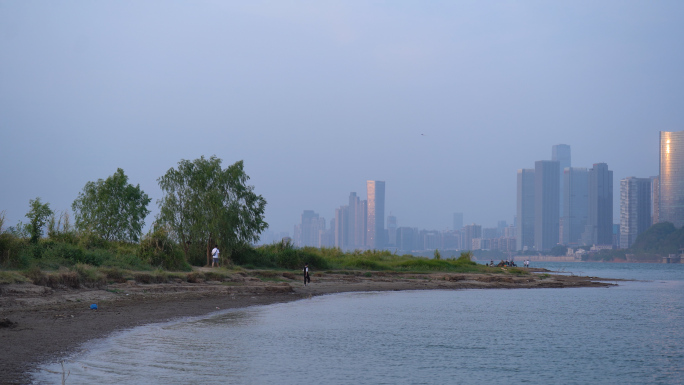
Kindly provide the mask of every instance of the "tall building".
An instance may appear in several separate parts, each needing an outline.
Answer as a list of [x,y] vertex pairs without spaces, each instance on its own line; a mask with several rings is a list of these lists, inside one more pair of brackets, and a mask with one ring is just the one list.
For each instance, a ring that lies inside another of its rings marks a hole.
[[587,222],[588,212],[588,170],[584,168],[569,167],[564,169],[563,174],[564,184],[563,205],[564,209],[561,224],[562,229],[560,243],[567,245],[579,244]]
[[639,234],[648,229],[651,225],[651,180],[648,178],[642,178],[628,177],[620,181],[620,240],[619,244],[621,248],[629,248],[634,242]]
[[613,172],[609,170],[606,163],[596,163],[589,171],[588,194],[588,212],[587,223],[582,238],[583,243],[590,245],[613,245]]
[[480,225],[473,224],[464,226],[462,235],[464,240],[461,242],[463,250],[474,250],[472,245],[473,239],[480,239],[482,235],[482,229]]
[[659,212],[658,214],[660,222],[671,222],[678,228],[684,226],[684,131],[674,132],[670,132],[660,131],[660,144],[659,207]]
[[535,169],[520,169],[517,173],[517,207],[516,222],[517,226],[516,235],[516,243],[519,250],[533,249],[534,245],[534,223],[535,217],[534,213],[535,173]]
[[385,181],[375,181],[367,180],[367,235],[366,240],[368,248],[373,249],[382,249],[385,245],[384,235],[385,235],[384,223],[385,195]]
[[296,229],[295,234],[295,244],[301,247],[305,246],[320,247],[320,241],[319,234],[320,230],[326,231],[325,230],[326,223],[324,218],[319,217],[319,215],[312,210],[304,210],[301,216],[301,222]]
[[391,215],[387,217],[387,226],[388,238],[387,242],[388,246],[391,246],[396,247],[397,245],[396,239],[397,225],[397,221],[396,216]]
[[535,162],[535,184],[534,237],[535,246],[537,250],[549,250],[558,244],[559,238],[559,206],[560,170],[558,161],[548,161],[544,160]]
[[651,192],[652,190],[651,197],[652,207],[651,211],[652,223],[653,224],[659,223],[659,180],[660,180],[658,176],[650,177],[652,183],[651,186]]
[[463,213],[459,213],[454,213],[453,216],[453,229],[456,230],[461,230],[459,229],[463,228]]
[[559,175],[561,176],[560,181],[559,189],[560,193],[560,203],[559,214],[562,219],[564,216],[564,209],[563,205],[564,199],[564,185],[563,172],[566,168],[571,167],[571,150],[569,145],[563,144],[560,144],[552,146],[552,161],[559,161]]

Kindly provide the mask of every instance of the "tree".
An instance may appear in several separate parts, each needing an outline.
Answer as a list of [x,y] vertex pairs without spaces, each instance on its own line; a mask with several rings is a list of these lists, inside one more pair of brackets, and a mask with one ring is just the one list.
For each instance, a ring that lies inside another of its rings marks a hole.
[[231,251],[243,245],[255,242],[259,239],[259,234],[269,226],[263,219],[266,202],[263,197],[253,192],[254,187],[245,185],[249,178],[243,170],[243,162],[239,161],[223,170],[221,166],[222,160],[213,156],[206,160],[203,156],[193,161],[181,160],[177,169],[170,168],[166,174],[158,179],[159,185],[166,195],[158,202],[160,208],[159,221],[168,225],[172,230],[175,237],[183,247],[186,259],[190,257],[190,247],[206,246],[207,265],[211,263],[210,252],[216,242],[222,250],[222,255],[230,255]]
[[34,200],[29,200],[30,210],[26,215],[30,222],[25,226],[30,236],[30,243],[38,243],[38,240],[41,238],[43,230],[49,218],[54,212],[49,207],[49,203],[42,203],[39,197]]
[[150,212],[147,207],[151,200],[141,189],[139,185],[135,186],[128,183],[128,178],[120,167],[113,175],[104,180],[100,179],[95,182],[88,182],[72,205],[75,219],[75,227],[82,232],[90,232],[106,240],[113,241],[120,241],[137,242],[142,232],[146,217]]

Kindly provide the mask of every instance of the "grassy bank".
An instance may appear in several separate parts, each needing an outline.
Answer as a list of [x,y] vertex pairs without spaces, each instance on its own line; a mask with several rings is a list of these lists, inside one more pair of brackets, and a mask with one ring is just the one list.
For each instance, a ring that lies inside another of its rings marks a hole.
[[257,247],[248,246],[222,253],[222,264],[225,268],[204,272],[192,267],[191,262],[197,266],[206,260],[203,250],[198,250],[190,261],[185,260],[181,248],[163,234],[150,234],[137,243],[109,242],[90,236],[80,236],[73,234],[62,234],[58,237],[45,238],[33,243],[28,239],[5,232],[0,237],[0,284],[27,282],[53,287],[98,287],[106,284],[133,281],[140,283],[230,281],[233,274],[251,275],[261,279],[290,279],[299,275],[304,264],[308,263],[312,270],[317,273],[370,274],[374,272],[425,272],[526,274],[525,270],[489,268],[471,261],[472,253],[463,253],[457,258],[441,259],[392,254],[391,252],[374,250],[344,252],[336,248],[297,248],[287,244],[276,243]]

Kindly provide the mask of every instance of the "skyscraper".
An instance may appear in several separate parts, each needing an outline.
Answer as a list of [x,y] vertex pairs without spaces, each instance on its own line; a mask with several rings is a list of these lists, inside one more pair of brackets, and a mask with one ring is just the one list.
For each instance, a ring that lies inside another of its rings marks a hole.
[[295,244],[299,246],[307,246],[320,247],[319,230],[325,230],[326,223],[324,218],[320,218],[319,215],[312,210],[304,210],[301,216],[301,222],[299,226],[299,234],[295,234],[296,238],[300,238],[295,240]]
[[463,213],[454,213],[453,216],[453,229],[456,230],[460,230],[463,226]]
[[544,161],[535,161],[535,198],[534,244],[537,250],[549,250],[558,244],[559,238],[559,207],[560,169],[558,161]]
[[620,181],[620,248],[629,248],[634,242],[639,234],[648,229],[651,225],[651,182],[650,178],[642,178],[628,177]]
[[534,222],[535,218],[534,213],[534,197],[535,169],[519,169],[517,175],[517,213],[516,218],[517,220],[516,243],[518,250],[532,249],[534,246]]
[[562,226],[561,243],[566,245],[579,243],[587,222],[588,210],[588,172],[586,168],[581,168],[569,167],[564,169],[563,175],[564,183],[563,205],[564,209],[564,214],[562,218]]
[[606,163],[597,163],[589,170],[588,195],[588,213],[587,224],[581,240],[588,245],[592,244],[601,245],[613,245],[613,172],[609,170]]
[[559,205],[560,203],[559,214],[562,219],[564,216],[564,209],[563,205],[564,199],[564,183],[563,172],[566,168],[571,167],[571,150],[569,145],[563,144],[560,144],[552,146],[552,160],[559,162],[560,185],[559,186],[560,196]]
[[660,131],[660,177],[659,186],[659,222],[671,222],[678,228],[684,226],[684,131],[674,132],[670,132]]
[[367,180],[367,235],[366,240],[367,244],[370,249],[381,249],[385,246],[384,235],[385,234],[384,223],[385,213],[384,215],[385,203],[385,181],[375,181]]
[[397,245],[396,239],[397,239],[396,235],[397,229],[397,221],[396,216],[394,216],[390,214],[387,218],[387,230],[388,236],[387,245],[390,246],[396,247]]

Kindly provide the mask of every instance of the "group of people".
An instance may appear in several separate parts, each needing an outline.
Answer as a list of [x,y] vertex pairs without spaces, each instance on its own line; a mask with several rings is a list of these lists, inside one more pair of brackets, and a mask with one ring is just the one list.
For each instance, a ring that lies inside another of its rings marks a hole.
[[[497,267],[517,267],[517,266],[513,260],[505,260],[507,261],[501,260],[496,266]],[[525,268],[529,268],[530,263],[528,259],[523,262]],[[489,263],[484,264],[487,266],[491,266],[491,267],[495,266],[494,263],[492,259]]]

